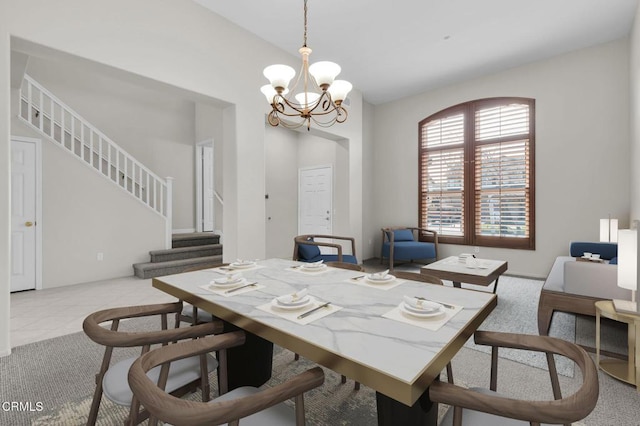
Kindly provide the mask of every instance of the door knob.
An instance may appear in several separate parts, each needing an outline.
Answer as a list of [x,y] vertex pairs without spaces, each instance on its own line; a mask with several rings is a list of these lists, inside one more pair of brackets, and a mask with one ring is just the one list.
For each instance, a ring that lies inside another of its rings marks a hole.
[[33,222],[27,221],[26,223],[25,221],[25,226],[28,227],[30,227],[34,225],[34,223]]

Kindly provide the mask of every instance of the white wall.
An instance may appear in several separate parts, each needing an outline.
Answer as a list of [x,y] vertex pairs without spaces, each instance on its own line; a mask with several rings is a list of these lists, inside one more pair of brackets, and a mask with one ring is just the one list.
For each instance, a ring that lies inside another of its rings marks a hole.
[[[9,296],[10,286],[10,230],[11,226],[10,215],[11,210],[10,201],[10,76],[9,62],[10,58],[10,48],[9,37],[5,30],[0,30],[0,150],[0,356],[7,356],[10,352],[9,330],[10,326],[10,300]],[[7,2],[0,2],[0,29],[7,28],[8,12],[9,8]]]
[[[82,116],[117,144],[161,178],[173,176],[173,229],[195,229],[194,194],[194,177],[195,105],[193,101],[153,88],[147,88],[134,81],[129,81],[113,72],[105,73],[105,67],[90,65],[80,61],[47,59],[30,56],[26,72],[47,89]],[[11,112],[17,116],[17,111]]]
[[[510,273],[541,277],[545,277],[555,257],[567,253],[570,240],[598,240],[598,219],[608,216],[623,218],[621,226],[626,226],[629,206],[629,45],[625,39],[545,60],[376,107],[374,121],[375,164],[374,185],[375,189],[376,220],[379,226],[417,224],[418,194],[417,127],[419,121],[447,107],[470,100],[499,96],[520,96],[536,98],[536,251],[480,248],[480,257],[507,259]],[[443,245],[439,256],[451,255],[470,250],[465,246]],[[379,231],[365,237],[380,240]]]
[[[214,188],[224,202],[223,183],[223,135],[222,108],[217,106],[209,105],[198,102],[196,106],[196,143],[211,139],[214,145]],[[214,230],[221,231],[223,228],[223,212],[224,206],[216,197],[214,201],[215,217]]]
[[630,195],[631,205],[629,221],[640,219],[640,166],[640,125],[640,7],[637,8],[633,27],[630,36],[630,101],[630,157],[629,155],[631,174],[631,182]]
[[[81,0],[65,0],[54,2],[39,0],[7,0],[2,2],[0,33],[0,93],[5,101],[0,109],[0,170],[4,171],[0,180],[0,222],[5,224],[0,239],[4,243],[0,251],[0,270],[8,271],[9,261],[8,235],[9,213],[9,117],[8,100],[10,48],[8,39],[11,35],[121,70],[225,102],[230,106],[223,108],[224,215],[225,261],[237,258],[263,258],[265,253],[265,207],[264,116],[266,109],[264,98],[258,89],[264,82],[261,70],[271,63],[284,63],[298,68],[301,60],[272,46],[189,0],[101,0],[89,2]],[[356,89],[350,96],[349,121],[333,130],[340,137],[350,141],[349,208],[351,232],[359,242],[362,238],[362,178],[361,174],[362,150],[362,96]],[[9,275],[7,271],[0,279],[0,305],[8,305]],[[0,352],[8,348],[8,329],[5,325],[0,331]],[[9,307],[3,311],[0,325],[9,321]]]

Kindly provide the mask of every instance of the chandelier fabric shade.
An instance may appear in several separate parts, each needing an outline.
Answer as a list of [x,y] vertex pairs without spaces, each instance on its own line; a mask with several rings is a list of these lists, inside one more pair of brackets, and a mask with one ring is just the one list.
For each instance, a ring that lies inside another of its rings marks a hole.
[[288,128],[297,128],[305,125],[309,131],[312,122],[321,127],[328,127],[345,121],[348,115],[347,111],[342,105],[353,86],[346,80],[335,80],[342,68],[337,64],[329,61],[320,61],[309,65],[309,57],[312,51],[307,45],[307,0],[304,0],[304,42],[299,51],[302,57],[302,66],[294,85],[290,87],[291,80],[297,75],[292,67],[281,64],[270,65],[264,69],[263,73],[270,83],[261,87],[261,91],[265,96],[272,109],[268,115],[268,121],[270,125],[275,126],[282,125]]

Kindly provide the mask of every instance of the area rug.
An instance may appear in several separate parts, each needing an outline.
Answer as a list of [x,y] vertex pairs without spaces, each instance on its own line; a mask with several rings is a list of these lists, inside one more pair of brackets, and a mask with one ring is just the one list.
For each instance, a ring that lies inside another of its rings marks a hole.
[[[539,297],[544,281],[538,280],[507,276],[503,276],[499,278],[498,292],[498,305],[478,329],[483,330],[495,331],[537,335],[537,312]],[[549,335],[575,343],[576,321],[574,315],[560,312],[556,312],[554,316]],[[498,356],[531,366],[547,370],[546,356],[542,353],[504,348],[500,348]],[[573,362],[564,357],[556,356],[556,366],[559,374],[573,378],[574,370]],[[487,353],[492,352],[490,347],[476,345],[471,338],[464,346]],[[471,288],[482,291],[492,291],[494,286],[484,287],[463,284],[463,288]]]

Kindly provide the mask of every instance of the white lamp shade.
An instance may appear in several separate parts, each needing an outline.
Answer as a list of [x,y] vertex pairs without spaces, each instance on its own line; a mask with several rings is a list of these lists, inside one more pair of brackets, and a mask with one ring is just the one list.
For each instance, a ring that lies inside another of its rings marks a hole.
[[340,101],[344,101],[352,88],[352,84],[347,81],[343,80],[335,80],[328,90],[331,95],[333,102]]
[[268,85],[263,85],[260,89],[261,91],[265,96],[269,104],[272,104],[274,96],[278,94],[271,84],[266,84]]
[[600,219],[600,242],[617,242],[618,232],[618,219]]
[[638,245],[637,230],[622,229],[618,231],[618,258],[617,283],[619,287],[631,290],[637,290],[638,279],[637,268]]
[[276,89],[280,87],[287,90],[290,80],[295,76],[295,71],[293,68],[286,65],[278,64],[274,64],[276,65],[271,65],[265,68],[263,72],[264,76],[269,80],[273,88]]
[[306,92],[306,99],[304,91],[295,95],[295,98],[298,104],[305,108],[312,108],[318,100],[320,96],[319,94],[312,92]]
[[326,61],[321,61],[313,64],[309,67],[309,72],[315,79],[316,83],[319,87],[323,85],[331,85],[334,81],[335,77],[340,73],[341,67],[337,64],[332,62]]

